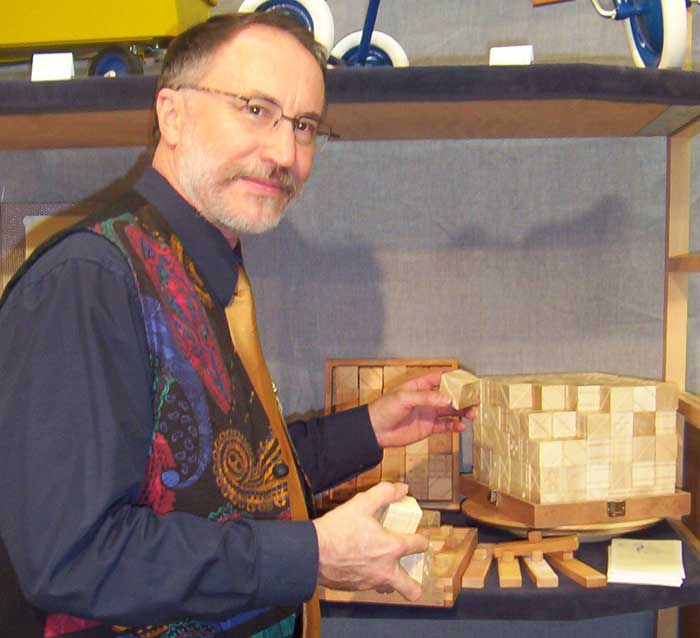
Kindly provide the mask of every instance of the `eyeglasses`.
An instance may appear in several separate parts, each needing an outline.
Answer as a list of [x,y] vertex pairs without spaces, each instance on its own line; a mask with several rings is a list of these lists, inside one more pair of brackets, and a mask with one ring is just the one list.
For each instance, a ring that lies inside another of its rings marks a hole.
[[182,84],[173,89],[178,90],[190,90],[237,100],[241,105],[236,109],[244,118],[245,123],[252,128],[264,131],[272,131],[278,125],[281,120],[287,120],[292,124],[292,128],[295,139],[300,145],[310,145],[320,138],[330,138],[335,137],[330,128],[326,126],[317,119],[310,116],[291,117],[284,114],[280,105],[270,100],[260,97],[246,97],[233,93],[208,87],[189,84]]

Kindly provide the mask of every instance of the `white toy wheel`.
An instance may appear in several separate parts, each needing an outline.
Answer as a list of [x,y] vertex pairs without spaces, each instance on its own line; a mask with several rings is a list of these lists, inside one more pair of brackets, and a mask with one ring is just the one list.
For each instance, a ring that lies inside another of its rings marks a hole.
[[[385,66],[404,67],[409,66],[408,56],[397,41],[386,33],[374,30],[372,34],[369,50],[365,62],[365,66]],[[341,39],[333,48],[331,52],[331,57],[342,61],[349,66],[357,66],[357,55],[362,37],[362,30],[350,34]]]
[[647,10],[641,15],[625,19],[625,27],[634,62],[637,67],[652,67],[665,68],[682,67],[685,58],[686,48],[687,12],[685,0],[655,0],[647,4]]
[[312,32],[317,42],[323,46],[328,53],[331,49],[335,38],[334,23],[331,11],[325,0],[244,0],[237,11],[242,12],[256,12],[279,11],[286,13],[296,18]]

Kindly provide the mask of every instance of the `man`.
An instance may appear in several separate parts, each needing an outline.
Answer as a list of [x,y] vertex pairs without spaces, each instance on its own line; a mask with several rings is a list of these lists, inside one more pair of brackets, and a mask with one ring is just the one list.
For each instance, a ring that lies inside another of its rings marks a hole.
[[252,636],[314,635],[317,605],[309,602],[318,583],[348,589],[397,590],[410,600],[420,595],[420,586],[397,565],[400,556],[426,550],[426,538],[386,533],[374,518],[376,510],[404,496],[407,487],[383,483],[310,522],[308,492],[323,490],[380,462],[383,447],[404,445],[435,432],[463,429],[445,396],[436,391],[439,374],[413,381],[367,406],[312,422],[290,424],[288,435],[276,409],[266,368],[255,360],[254,326],[240,301],[249,295],[240,252],[240,235],[271,230],[309,175],[325,103],[323,57],[305,30],[290,19],[272,14],[220,16],[183,34],[169,47],[156,95],[157,138],[152,164],[133,189],[80,225],[42,245],[7,288],[0,310],[0,355],[4,377],[0,391],[1,487],[0,535],[14,572],[26,599],[14,621],[15,635],[77,636]]

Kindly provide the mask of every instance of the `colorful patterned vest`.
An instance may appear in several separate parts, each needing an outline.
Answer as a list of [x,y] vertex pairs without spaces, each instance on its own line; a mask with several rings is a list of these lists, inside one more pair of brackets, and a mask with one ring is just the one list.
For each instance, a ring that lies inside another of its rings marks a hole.
[[[291,519],[287,481],[302,481],[305,495],[309,496],[308,482],[299,470],[297,459],[287,457],[271,430],[267,417],[232,343],[223,310],[216,306],[205,282],[159,212],[131,192],[108,213],[91,217],[79,230],[88,230],[109,239],[126,257],[136,283],[144,319],[153,380],[152,397],[152,438],[140,501],[162,516],[175,511],[187,512],[220,523],[239,518]],[[44,636],[104,636],[164,638],[237,637],[281,638],[292,635],[301,622],[295,609],[270,608],[243,613],[224,622],[207,622],[184,619],[169,625],[133,628],[110,627],[60,614],[47,616]]]

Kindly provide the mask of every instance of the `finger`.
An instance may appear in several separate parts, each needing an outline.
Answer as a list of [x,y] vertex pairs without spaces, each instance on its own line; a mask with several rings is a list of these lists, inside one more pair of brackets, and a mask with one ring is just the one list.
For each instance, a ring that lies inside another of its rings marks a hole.
[[420,598],[422,591],[420,583],[411,578],[403,568],[399,567],[396,572],[394,577],[390,584],[396,591],[409,601],[413,602]]
[[403,404],[412,407],[429,407],[441,410],[445,410],[445,414],[456,414],[456,412],[451,406],[451,400],[449,396],[436,390],[415,390],[417,391],[404,390],[401,394],[400,399]]
[[419,534],[406,534],[396,533],[394,534],[402,538],[404,546],[402,556],[425,552],[429,546],[429,541],[426,537]]
[[408,493],[408,485],[404,483],[393,483],[382,481],[371,488],[355,496],[352,500],[357,500],[361,502],[363,508],[369,514],[374,515],[377,510],[401,499]]

